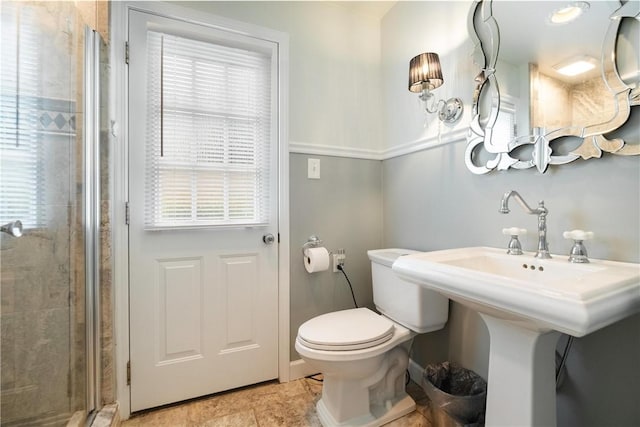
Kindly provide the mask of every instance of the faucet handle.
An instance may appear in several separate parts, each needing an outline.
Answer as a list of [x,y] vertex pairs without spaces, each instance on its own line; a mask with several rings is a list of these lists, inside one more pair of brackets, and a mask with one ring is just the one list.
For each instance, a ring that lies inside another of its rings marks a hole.
[[512,227],[510,228],[505,228],[501,230],[504,235],[510,235],[511,239],[508,246],[507,254],[514,255],[519,255],[523,254],[520,242],[518,239],[518,235],[525,235],[528,230],[516,227]]
[[521,235],[525,235],[527,232],[527,230],[522,228],[514,227],[510,227],[512,228],[503,228],[501,232],[505,235],[517,236]]
[[589,263],[588,255],[586,248],[583,243],[584,240],[588,240],[594,238],[594,233],[590,231],[576,230],[562,232],[565,239],[570,239],[574,240],[574,244],[570,251],[569,258],[569,262],[578,263]]
[[566,239],[571,239],[579,241],[589,240],[593,238],[594,237],[594,233],[590,231],[585,231],[578,229],[575,230],[563,232],[563,237]]

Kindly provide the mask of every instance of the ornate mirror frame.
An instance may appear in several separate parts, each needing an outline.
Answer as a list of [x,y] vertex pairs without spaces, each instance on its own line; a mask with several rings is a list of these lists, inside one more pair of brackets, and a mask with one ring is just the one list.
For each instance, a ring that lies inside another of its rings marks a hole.
[[[475,79],[476,84],[473,96],[472,109],[472,118],[467,139],[465,162],[469,170],[475,174],[485,174],[495,169],[504,170],[511,168],[522,169],[536,167],[540,173],[544,173],[550,165],[559,165],[568,163],[578,159],[600,158],[603,151],[619,155],[640,155],[640,144],[629,145],[619,138],[607,139],[604,135],[617,129],[627,121],[631,112],[631,106],[640,104],[640,93],[637,89],[633,91],[620,77],[615,60],[616,43],[622,18],[638,18],[640,14],[639,1],[629,1],[617,9],[610,17],[610,22],[603,43],[601,59],[601,75],[609,89],[615,105],[615,114],[609,121],[583,127],[570,126],[547,131],[543,128],[534,128],[531,135],[514,138],[507,143],[498,144],[492,140],[493,127],[496,123],[501,102],[499,84],[495,74],[500,42],[499,25],[492,13],[492,0],[475,0],[469,15],[469,32],[475,44],[474,62],[482,69]],[[577,148],[564,155],[554,154],[550,142],[558,138],[569,136],[581,138],[582,142]],[[534,145],[529,160],[521,160],[512,155],[513,151],[525,145]],[[481,96],[490,100],[490,111],[486,112],[481,110]],[[479,165],[481,151],[484,157],[493,156]],[[484,34],[488,34],[487,40],[482,41],[479,35],[479,29]],[[481,111],[486,116],[481,124]],[[476,25],[483,25],[478,29]]]

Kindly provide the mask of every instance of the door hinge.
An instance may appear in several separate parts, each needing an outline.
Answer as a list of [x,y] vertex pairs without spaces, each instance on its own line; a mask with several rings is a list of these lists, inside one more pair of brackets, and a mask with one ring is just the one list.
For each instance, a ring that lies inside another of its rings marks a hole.
[[125,42],[125,62],[128,66],[129,63],[129,59],[130,57],[129,54],[129,41]]
[[128,225],[129,225],[130,221],[130,209],[129,202],[125,202],[125,224]]
[[128,361],[126,367],[126,383],[127,385],[131,385],[131,363],[132,362]]
[[277,242],[280,243],[280,233],[277,233]]

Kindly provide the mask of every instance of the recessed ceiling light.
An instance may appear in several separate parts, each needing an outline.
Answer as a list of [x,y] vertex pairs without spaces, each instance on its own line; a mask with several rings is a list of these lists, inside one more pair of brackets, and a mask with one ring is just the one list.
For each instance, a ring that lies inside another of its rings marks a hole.
[[549,23],[555,25],[560,25],[568,23],[573,21],[579,17],[585,11],[590,7],[589,3],[581,1],[578,1],[567,5],[552,12],[548,19]]
[[587,56],[580,56],[562,62],[552,67],[558,72],[563,75],[568,76],[575,76],[586,72],[595,68],[597,64],[597,59]]

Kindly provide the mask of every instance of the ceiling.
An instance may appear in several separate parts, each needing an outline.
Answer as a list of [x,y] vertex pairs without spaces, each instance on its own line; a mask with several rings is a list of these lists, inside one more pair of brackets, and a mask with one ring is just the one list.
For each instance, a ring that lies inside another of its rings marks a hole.
[[335,1],[332,1],[332,3],[339,5],[348,9],[355,13],[368,15],[373,18],[380,19],[398,2],[396,1],[356,1],[339,0]]
[[609,15],[619,7],[619,3],[615,1],[591,1],[589,9],[573,22],[563,25],[551,25],[547,23],[548,16],[555,10],[568,5],[570,0],[551,1],[493,2],[493,14],[498,24],[500,33],[500,59],[512,64],[527,63],[536,63],[545,74],[553,73],[552,67],[557,64],[572,57],[587,55],[599,60],[603,41],[609,25]]

